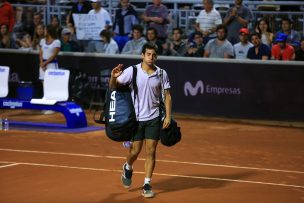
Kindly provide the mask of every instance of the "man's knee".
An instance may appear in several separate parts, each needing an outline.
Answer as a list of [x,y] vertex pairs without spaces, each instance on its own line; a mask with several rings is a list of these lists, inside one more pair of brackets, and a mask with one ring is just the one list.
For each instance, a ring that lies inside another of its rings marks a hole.
[[136,156],[137,157],[141,151],[141,147],[142,149],[141,145],[133,144],[130,150],[130,154],[133,156]]
[[156,157],[155,156],[156,151],[156,147],[157,146],[154,145],[146,147],[146,156],[152,158]]

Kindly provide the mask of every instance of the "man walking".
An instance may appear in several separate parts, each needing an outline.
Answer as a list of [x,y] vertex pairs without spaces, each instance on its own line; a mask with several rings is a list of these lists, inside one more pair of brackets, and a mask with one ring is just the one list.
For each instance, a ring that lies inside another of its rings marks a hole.
[[[142,48],[142,62],[136,65],[137,73],[136,81],[138,89],[138,94],[135,101],[133,97],[135,111],[139,123],[137,132],[132,139],[132,145],[126,158],[126,162],[123,166],[123,172],[121,178],[122,183],[125,188],[129,188],[132,182],[133,164],[136,160],[144,144],[146,153],[145,168],[145,177],[143,187],[142,195],[147,198],[155,197],[151,186],[151,180],[153,172],[155,166],[156,152],[157,145],[160,137],[160,127],[165,128],[169,127],[171,119],[171,96],[169,91],[170,85],[166,71],[159,68],[155,64],[157,57],[157,48],[154,44],[146,43]],[[112,70],[110,82],[110,88],[115,89],[121,85],[128,85],[132,83],[133,70],[132,66],[124,70],[122,69],[123,65],[119,64]],[[166,115],[162,123],[159,110],[161,92],[163,87],[164,92]],[[133,95],[134,88],[132,88],[132,97]]]

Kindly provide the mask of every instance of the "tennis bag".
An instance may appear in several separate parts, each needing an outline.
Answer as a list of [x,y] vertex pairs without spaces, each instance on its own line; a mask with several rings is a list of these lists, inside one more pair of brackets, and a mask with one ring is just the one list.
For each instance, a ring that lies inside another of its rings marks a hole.
[[[180,128],[175,120],[171,117],[171,119],[169,127],[165,129],[161,128],[160,131],[160,140],[163,145],[169,147],[173,146],[179,142],[180,142],[182,136]],[[161,82],[162,92],[160,96],[160,109],[159,107],[162,123],[164,121],[166,113],[165,106],[164,102],[165,102],[164,86],[163,81],[163,71],[161,68],[160,73]]]
[[[114,90],[108,89],[106,93],[105,100],[104,111],[100,115],[99,119],[95,119],[95,114],[94,117],[95,122],[105,124],[105,128],[106,134],[111,140],[120,142],[121,141],[130,141],[132,137],[136,132],[138,124],[136,117],[134,106],[131,94],[130,86],[123,86]],[[133,79],[132,83],[134,90],[134,99],[136,98],[137,92],[136,77],[137,73],[137,69],[133,66]]]

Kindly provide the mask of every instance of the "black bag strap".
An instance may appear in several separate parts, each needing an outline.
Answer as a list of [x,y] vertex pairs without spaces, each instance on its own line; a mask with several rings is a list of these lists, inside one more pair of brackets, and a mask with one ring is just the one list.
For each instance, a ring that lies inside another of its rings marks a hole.
[[[132,84],[134,92],[133,98],[134,96],[134,100],[133,103],[135,108],[136,97],[138,96],[138,88],[136,78],[137,80],[137,68],[134,64],[132,67],[133,67],[133,73],[132,80]],[[138,104],[138,111],[137,111],[139,115],[139,102]],[[139,116],[138,114],[137,117]]]
[[136,97],[138,94],[138,88],[136,80],[137,74],[137,68],[134,64],[132,67],[133,67],[133,73],[132,80],[132,84],[134,91],[134,102],[135,104]]
[[165,101],[165,92],[164,88],[163,75],[163,69],[160,68],[159,72],[160,70],[160,76],[161,90],[161,98],[164,103]]

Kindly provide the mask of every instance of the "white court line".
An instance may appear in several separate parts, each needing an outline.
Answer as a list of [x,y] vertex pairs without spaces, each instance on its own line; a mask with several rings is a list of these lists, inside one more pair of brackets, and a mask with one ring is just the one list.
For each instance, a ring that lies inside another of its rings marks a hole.
[[[157,173],[153,173],[153,175],[162,176],[172,177],[185,178],[195,179],[210,180],[221,181],[234,182],[243,183],[256,184],[265,185],[278,186],[296,188],[304,188],[304,186],[299,185],[283,184],[267,182],[253,181],[240,180],[236,179],[216,178],[200,176],[191,176],[185,175],[171,174]],[[94,171],[112,172],[116,172],[121,173],[122,171],[123,170],[111,169],[94,168],[82,167],[71,166],[59,165],[46,164],[32,163],[14,162],[0,161],[0,163],[11,163],[17,165],[37,166],[44,167],[64,168],[69,169],[87,170]],[[145,174],[145,172],[133,172],[136,174]]]
[[[13,163],[11,164],[0,166],[0,168],[11,167],[11,166],[20,165],[17,163]],[[3,161],[2,163],[4,163]]]
[[[304,174],[304,171],[287,170],[279,169],[262,168],[254,167],[239,166],[231,165],[211,164],[206,163],[188,162],[182,161],[162,160],[158,159],[157,162],[172,163],[180,164],[197,165],[201,166],[220,167],[230,168],[243,169],[253,170],[266,171],[278,172],[289,173]],[[57,155],[76,156],[85,157],[98,158],[117,159],[125,159],[125,157],[111,156],[92,155],[88,154],[67,153],[56,152],[40,151],[26,150],[10,149],[0,148],[0,151],[9,151],[14,152],[29,153],[46,154]],[[139,158],[136,160],[145,161],[145,159]]]

